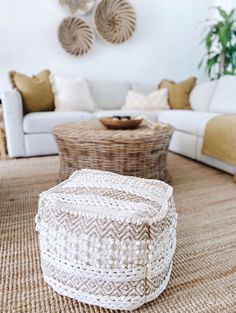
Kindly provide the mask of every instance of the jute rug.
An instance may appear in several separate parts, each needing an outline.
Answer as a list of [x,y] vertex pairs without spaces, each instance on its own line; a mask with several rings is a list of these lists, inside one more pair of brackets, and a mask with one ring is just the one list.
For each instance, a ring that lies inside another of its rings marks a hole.
[[[169,158],[169,166],[175,193],[175,197],[178,214],[177,246],[171,280],[166,290],[157,300],[146,305],[135,311],[141,313],[190,312],[235,313],[236,309],[236,186],[233,182],[231,176],[184,158],[171,154]],[[45,313],[107,313],[111,311],[83,304],[55,293],[43,280],[40,267],[40,258],[37,237],[35,230],[34,219],[37,208],[38,194],[57,183],[58,163],[58,157],[44,157],[0,162],[0,312]]]

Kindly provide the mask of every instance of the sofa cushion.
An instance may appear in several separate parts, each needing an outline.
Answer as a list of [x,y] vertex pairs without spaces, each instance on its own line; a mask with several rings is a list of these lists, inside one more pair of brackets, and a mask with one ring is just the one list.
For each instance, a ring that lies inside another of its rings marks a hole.
[[51,85],[49,79],[50,72],[47,70],[45,70],[36,75],[30,77],[26,75],[13,71],[9,72],[9,76],[12,87],[14,88],[21,94],[23,102],[24,113],[36,112],[41,111],[50,111],[54,110],[54,98]]
[[236,76],[232,76],[228,75],[230,76],[224,76],[220,78],[210,106],[210,111],[212,112],[227,113],[236,113]]
[[96,118],[110,117],[116,115],[116,116],[119,115],[135,117],[144,116],[154,122],[157,122],[158,120],[158,116],[160,112],[161,111],[152,111],[134,110],[103,110],[105,111],[100,111],[95,113]]
[[61,124],[80,120],[82,121],[86,120],[90,120],[94,118],[93,114],[86,112],[79,111],[69,112],[59,112],[53,111],[55,112],[36,112],[27,114],[24,118],[23,124],[23,128],[25,133],[50,133],[55,126]]
[[56,75],[51,74],[50,79],[52,86],[54,94],[55,102],[55,111],[82,111],[93,112],[95,108],[95,104],[91,96],[89,88],[87,82],[84,78],[78,78],[74,79]]
[[216,90],[218,81],[216,80],[217,81],[212,81],[201,83],[195,86],[192,91],[190,95],[190,103],[193,110],[200,111],[204,112],[209,111],[210,104]]
[[143,110],[152,111],[165,109],[169,109],[168,100],[168,90],[166,89],[160,89],[146,95],[132,90],[129,91],[127,95],[125,104],[122,106],[121,110]]
[[96,110],[107,110],[120,109],[125,102],[126,96],[128,92],[131,88],[131,83],[124,81],[107,81],[91,80],[87,79],[87,80],[91,94],[92,97],[96,105]]
[[132,90],[137,92],[140,93],[144,94],[148,94],[156,90],[156,84],[150,84],[138,82],[133,82],[132,85]]
[[173,109],[191,109],[189,99],[190,94],[195,85],[196,81],[196,77],[192,77],[190,78],[185,80],[181,82],[177,83],[168,80],[164,80],[159,84],[159,88],[166,88],[168,89],[169,101],[169,106]]
[[159,121],[164,123],[168,123],[172,125],[176,130],[184,132],[195,135],[198,135],[199,127],[200,127],[200,123],[205,120],[213,117],[218,115],[218,114],[207,112],[190,111],[182,110],[170,110],[168,111],[162,111],[159,116]]

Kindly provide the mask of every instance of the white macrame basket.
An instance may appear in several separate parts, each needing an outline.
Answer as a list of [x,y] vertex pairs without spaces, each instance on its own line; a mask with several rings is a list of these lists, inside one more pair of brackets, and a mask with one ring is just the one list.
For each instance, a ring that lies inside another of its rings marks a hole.
[[36,229],[38,229],[41,254],[41,262],[44,279],[54,290],[61,294],[86,303],[111,309],[132,310],[158,297],[165,289],[169,281],[176,242],[176,213],[172,193],[172,187],[160,181],[124,176],[107,172],[84,169],[76,172],[66,181],[40,195],[38,213],[36,217]]

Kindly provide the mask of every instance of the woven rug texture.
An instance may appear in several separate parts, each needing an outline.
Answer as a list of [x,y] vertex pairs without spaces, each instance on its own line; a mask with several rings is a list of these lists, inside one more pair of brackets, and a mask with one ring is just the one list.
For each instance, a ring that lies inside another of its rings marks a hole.
[[[236,313],[236,185],[233,181],[232,176],[190,160],[170,153],[168,162],[170,171],[178,215],[177,238],[177,245],[171,278],[168,286],[164,293],[156,300],[132,312],[147,313]],[[41,273],[38,240],[34,221],[39,193],[57,184],[59,165],[58,157],[35,158],[4,161],[0,162],[0,313],[108,313],[113,311],[80,303],[72,299],[60,295],[53,291],[44,281]]]

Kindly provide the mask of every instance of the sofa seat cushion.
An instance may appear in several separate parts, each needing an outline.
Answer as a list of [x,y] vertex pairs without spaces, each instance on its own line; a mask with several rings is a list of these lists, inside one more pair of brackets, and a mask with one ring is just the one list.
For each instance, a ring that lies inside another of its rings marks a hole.
[[144,116],[150,120],[154,122],[157,122],[158,120],[158,116],[160,113],[160,111],[153,111],[135,110],[103,110],[105,111],[100,111],[95,113],[96,118],[111,117],[115,115],[118,116],[128,116],[135,117]]
[[208,120],[213,117],[219,115],[215,113],[205,112],[192,111],[180,110],[170,110],[168,111],[164,111],[160,113],[159,120],[160,122],[167,123],[171,124],[176,130],[195,135],[198,135],[200,126],[202,121],[207,120]]
[[219,114],[216,113],[213,117],[209,117],[201,121],[199,125],[198,134],[199,137],[204,137],[205,132],[208,122],[213,118],[220,115],[223,115],[219,113]]
[[24,117],[23,126],[24,132],[27,133],[50,133],[55,126],[61,124],[80,120],[82,121],[86,120],[90,120],[94,118],[93,114],[86,112],[81,111],[65,112],[58,112],[55,111],[51,112],[36,112],[28,114]]

